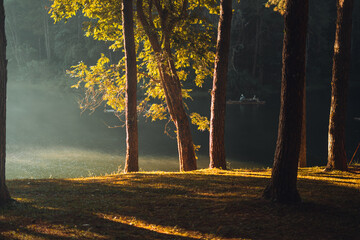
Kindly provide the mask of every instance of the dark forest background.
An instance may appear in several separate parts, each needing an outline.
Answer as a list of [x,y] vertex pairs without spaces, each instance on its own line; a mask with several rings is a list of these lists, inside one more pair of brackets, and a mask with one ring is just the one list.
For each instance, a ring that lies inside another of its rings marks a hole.
[[[64,76],[65,71],[80,61],[93,65],[102,53],[115,61],[121,57],[122,53],[109,50],[110,43],[96,41],[85,36],[82,27],[83,17],[79,16],[74,17],[65,24],[54,24],[47,13],[50,2],[46,0],[6,0],[5,4],[7,16],[6,25],[8,45],[9,75],[10,81],[33,83],[48,82],[66,89],[73,83],[68,81]],[[256,94],[261,96],[273,91],[279,90],[281,75],[281,59],[283,32],[283,19],[281,15],[270,9],[264,7],[266,0],[243,0],[239,2],[234,1],[234,10],[231,41],[228,91],[228,98],[237,98],[242,92],[249,95]],[[309,88],[330,87],[333,47],[335,32],[336,8],[336,1],[320,0],[311,0],[310,5],[310,10],[307,57],[307,84]],[[360,9],[360,3],[355,0],[353,23],[353,34],[351,82],[360,81],[356,76],[360,74],[359,59],[355,56],[360,56],[360,14],[356,14]],[[203,90],[211,89],[211,78]],[[214,24],[218,21],[215,15]]]

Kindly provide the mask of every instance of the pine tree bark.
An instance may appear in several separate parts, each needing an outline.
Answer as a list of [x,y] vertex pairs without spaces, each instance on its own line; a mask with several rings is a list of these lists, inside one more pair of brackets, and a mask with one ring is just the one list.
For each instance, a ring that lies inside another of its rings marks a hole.
[[11,199],[9,192],[6,185],[5,179],[5,171],[6,149],[6,109],[7,87],[7,71],[6,48],[5,22],[5,16],[4,5],[3,0],[0,0],[0,205],[3,205],[10,201]]
[[308,18],[308,0],[288,0],[284,20],[283,64],[282,73],[281,96],[281,103],[279,120],[278,137],[276,147],[271,179],[263,194],[264,198],[281,203],[295,203],[301,201],[300,195],[297,190],[297,176],[298,164],[301,141],[304,90],[305,72],[306,38]]
[[330,112],[328,136],[328,162],[325,170],[347,170],[347,160],[345,148],[345,136],[346,114],[347,95],[349,72],[350,68],[351,48],[352,13],[353,9],[353,0],[337,0],[337,10],[336,33],[334,48],[332,75],[332,80],[331,84],[332,88],[332,92]]
[[[194,147],[190,128],[189,119],[185,111],[182,98],[181,84],[177,74],[171,50],[170,39],[172,28],[169,24],[166,11],[162,9],[158,1],[154,1],[154,3],[160,16],[160,23],[163,36],[163,45],[160,44],[158,35],[155,31],[152,19],[147,19],[144,13],[142,0],[136,0],[137,8],[138,18],[145,32],[148,37],[153,50],[157,57],[158,69],[162,86],[164,90],[168,111],[175,125],[177,133],[177,139],[179,158],[180,171],[189,171],[197,169]],[[187,0],[183,0],[183,11],[186,12]]]
[[232,14],[232,0],[220,0],[220,15],[218,27],[218,31],[216,52],[214,73],[211,97],[211,107],[210,128],[209,149],[210,161],[209,168],[219,168],[226,169],[225,145],[224,141],[225,123],[226,95],[226,84],[227,80],[228,64],[230,41],[231,24]]
[[132,0],[123,0],[122,7],[122,13],[124,45],[126,62],[126,131],[126,149],[125,172],[136,172],[139,170],[138,161],[138,137],[137,114],[137,69],[134,34],[133,8],[133,4]]

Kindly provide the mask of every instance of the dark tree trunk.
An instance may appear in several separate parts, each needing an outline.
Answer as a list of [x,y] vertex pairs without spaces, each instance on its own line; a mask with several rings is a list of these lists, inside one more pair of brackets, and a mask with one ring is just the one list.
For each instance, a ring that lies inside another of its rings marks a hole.
[[281,104],[279,120],[278,136],[271,179],[269,184],[266,188],[263,195],[265,198],[282,203],[295,203],[301,201],[300,196],[297,190],[297,173],[301,139],[303,107],[305,72],[306,39],[308,16],[308,0],[288,0],[284,20],[283,64],[282,73],[281,100]]
[[226,98],[226,88],[228,65],[231,26],[232,10],[232,0],[220,0],[220,15],[218,27],[218,31],[216,52],[214,73],[211,97],[211,107],[210,130],[209,148],[210,160],[209,168],[219,168],[226,169],[225,148],[224,140],[225,120]]
[[332,92],[330,112],[328,138],[328,161],[326,170],[330,170],[334,169],[341,170],[347,170],[347,161],[345,147],[345,134],[347,94],[348,82],[350,66],[351,46],[352,13],[353,9],[353,0],[337,0],[337,10],[336,33],[334,48],[332,75],[332,80],[331,84],[332,88]]
[[262,83],[262,79],[260,79],[259,68],[259,61],[258,61],[261,50],[261,37],[263,16],[262,15],[261,10],[263,7],[263,6],[258,0],[256,3],[256,22],[254,46],[253,64],[252,69],[252,76],[255,78],[259,77],[259,82],[260,86]]
[[302,125],[301,136],[301,144],[300,149],[298,166],[301,167],[306,167],[307,163],[307,143],[306,138],[307,134],[306,125],[306,81],[304,81],[304,88],[303,107]]
[[125,172],[135,172],[139,170],[138,163],[138,137],[137,114],[137,99],[136,95],[137,87],[137,69],[134,34],[133,19],[133,5],[132,0],[123,0],[122,11],[124,45],[126,62],[126,151]]
[[[191,134],[189,120],[184,108],[181,90],[181,85],[177,74],[172,56],[170,44],[171,26],[167,25],[169,23],[165,11],[161,9],[161,5],[156,0],[154,3],[160,16],[161,25],[163,36],[163,46],[160,44],[159,39],[151,19],[147,19],[144,13],[142,0],[137,0],[137,9],[138,17],[146,34],[148,37],[153,50],[157,56],[158,68],[162,86],[165,94],[165,98],[170,116],[175,125],[177,133],[177,138],[179,158],[180,171],[189,171],[197,169],[194,147]],[[183,0],[183,10],[186,10],[187,0]]]
[[0,0],[0,205],[4,205],[6,203],[11,200],[5,181],[5,170],[6,148],[6,113],[7,79],[7,71],[6,48],[5,23],[5,16],[3,0]]

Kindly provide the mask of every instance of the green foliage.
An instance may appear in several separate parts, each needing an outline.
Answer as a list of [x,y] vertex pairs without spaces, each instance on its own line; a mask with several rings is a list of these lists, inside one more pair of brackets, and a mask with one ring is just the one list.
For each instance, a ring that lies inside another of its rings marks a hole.
[[[217,2],[210,0],[198,1],[192,0],[188,2],[185,18],[180,18],[183,10],[183,0],[176,1],[156,1],[168,13],[167,17],[172,27],[170,34],[171,56],[163,53],[161,57],[153,51],[149,40],[140,23],[136,21],[135,36],[138,64],[138,76],[140,88],[144,94],[143,99],[139,103],[138,109],[145,110],[145,115],[153,120],[162,120],[169,117],[165,101],[165,97],[162,85],[160,81],[159,60],[164,61],[171,57],[175,64],[176,72],[181,82],[193,81],[196,86],[201,87],[207,77],[211,76],[215,57],[214,52],[216,29],[209,19],[210,14],[218,12]],[[93,112],[103,101],[118,112],[123,112],[125,103],[124,98],[125,85],[124,72],[124,58],[115,64],[102,54],[96,65],[89,67],[83,62],[73,67],[69,73],[73,77],[79,79],[75,87],[82,87],[85,92],[81,105],[82,110],[89,109]],[[87,36],[92,36],[95,40],[109,41],[113,44],[109,48],[115,51],[123,49],[121,13],[121,1],[109,0],[77,0],[73,1],[67,0],[54,0],[49,12],[55,21],[66,20],[81,12],[88,20],[83,26]],[[151,15],[153,30],[163,47],[164,32],[169,31],[162,26],[160,16],[153,5],[155,1],[147,1],[143,3],[146,14]],[[209,122],[206,118],[197,115],[193,123],[198,125],[201,130],[208,129],[204,126]],[[191,99],[190,93],[192,89],[182,88],[182,96],[186,99]]]

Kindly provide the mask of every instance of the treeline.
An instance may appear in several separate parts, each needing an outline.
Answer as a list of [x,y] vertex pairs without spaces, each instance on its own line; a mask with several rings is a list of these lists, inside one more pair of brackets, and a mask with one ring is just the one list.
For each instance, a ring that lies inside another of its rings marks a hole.
[[[9,68],[15,79],[23,81],[62,81],[65,70],[81,61],[90,64],[94,64],[102,52],[111,59],[118,61],[122,55],[122,52],[109,50],[110,43],[97,41],[85,36],[83,23],[86,19],[80,14],[68,20],[66,24],[54,24],[48,13],[51,3],[47,0],[5,0]],[[239,2],[235,0],[233,4],[234,13],[232,20],[232,27],[229,63],[228,96],[236,99],[241,93],[254,94],[263,94],[268,90],[279,88],[281,77],[281,55],[283,32],[283,17],[271,9],[265,7],[266,0],[243,0]],[[307,86],[317,85],[328,86],[330,81],[336,14],[336,6],[325,0],[318,0],[309,2],[309,23],[307,41]],[[354,14],[353,23],[353,36],[352,55],[357,57],[360,53],[360,14]],[[358,66],[360,59],[353,57],[352,62],[352,81],[360,81],[355,76],[359,74]],[[358,12],[360,4],[355,0],[354,7],[354,13]],[[212,87],[209,79],[205,84],[206,90]],[[216,15],[212,22],[216,27],[217,21]]]

